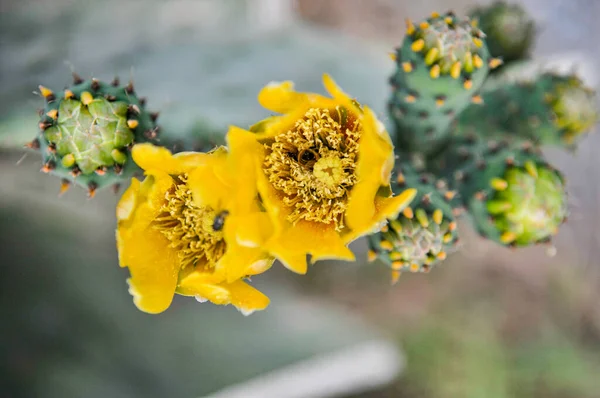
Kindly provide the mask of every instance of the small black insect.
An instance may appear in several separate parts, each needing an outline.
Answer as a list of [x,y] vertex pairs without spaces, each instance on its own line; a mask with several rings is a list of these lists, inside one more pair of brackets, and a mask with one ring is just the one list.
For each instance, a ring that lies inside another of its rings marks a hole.
[[223,228],[225,220],[225,217],[230,213],[226,210],[224,210],[217,214],[213,222],[213,226],[212,227],[214,231],[219,231]]
[[318,155],[316,151],[312,149],[306,149],[301,151],[298,155],[298,159],[297,159],[299,163],[305,166],[310,167],[317,161],[319,156]]

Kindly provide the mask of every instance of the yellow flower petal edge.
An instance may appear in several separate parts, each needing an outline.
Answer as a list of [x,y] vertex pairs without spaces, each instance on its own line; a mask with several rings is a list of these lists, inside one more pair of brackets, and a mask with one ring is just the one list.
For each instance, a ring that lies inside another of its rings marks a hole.
[[265,309],[269,303],[268,297],[245,282],[238,280],[231,283],[208,283],[203,280],[203,274],[196,272],[192,272],[181,280],[178,287],[177,292],[182,295],[189,296],[194,296],[199,302],[209,301],[219,305],[224,305],[231,304],[244,314],[247,315],[255,311]]
[[[234,204],[228,185],[226,170],[221,169],[227,152],[222,148],[208,154],[191,152],[172,155],[167,149],[147,144],[138,144],[132,150],[134,160],[145,169],[145,179],[141,182],[135,179],[121,197],[116,209],[117,223],[116,239],[120,265],[129,269],[131,276],[128,281],[135,305],[142,311],[154,314],[162,312],[169,308],[175,294],[198,296],[219,305],[231,304],[245,313],[266,308],[269,302],[268,298],[242,280],[246,277],[266,271],[274,261],[259,247],[247,247],[239,244],[234,237],[229,243],[223,227],[227,225],[228,206]],[[212,177],[208,182],[212,197],[204,194],[198,180],[190,177],[198,174]]]
[[[380,229],[388,216],[397,214],[410,203],[416,194],[415,190],[409,189],[396,196],[390,196],[390,178],[394,163],[393,145],[383,125],[369,108],[362,106],[340,89],[329,75],[323,75],[323,82],[330,98],[319,94],[295,92],[290,81],[269,84],[257,95],[261,105],[282,115],[272,116],[256,124],[248,131],[232,126],[227,134],[230,173],[245,177],[239,182],[249,197],[259,195],[261,208],[269,215],[264,220],[265,228],[242,228],[245,244],[259,246],[278,259],[289,269],[300,274],[306,273],[308,254],[313,262],[324,259],[354,260],[354,256],[347,246],[352,240]],[[263,233],[268,229],[270,234]]]

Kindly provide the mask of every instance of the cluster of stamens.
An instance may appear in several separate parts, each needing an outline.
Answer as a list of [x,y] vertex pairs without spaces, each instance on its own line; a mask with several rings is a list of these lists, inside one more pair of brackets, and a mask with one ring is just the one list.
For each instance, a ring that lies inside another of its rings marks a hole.
[[280,192],[283,202],[289,209],[288,220],[293,223],[303,220],[334,225],[337,231],[344,228],[344,218],[349,192],[357,181],[356,168],[358,157],[359,141],[362,130],[361,122],[344,107],[338,106],[334,109],[312,108],[288,130],[278,135],[270,142],[265,144],[267,154],[263,167],[265,173],[273,187]]
[[194,201],[192,194],[186,182],[187,175],[181,175],[176,178],[174,185],[165,193],[165,200],[160,213],[154,220],[152,226],[163,234],[169,241],[171,247],[177,251],[182,268],[202,266],[206,270],[211,269],[225,253],[226,247],[222,229],[214,227],[221,214],[208,207],[198,207]]

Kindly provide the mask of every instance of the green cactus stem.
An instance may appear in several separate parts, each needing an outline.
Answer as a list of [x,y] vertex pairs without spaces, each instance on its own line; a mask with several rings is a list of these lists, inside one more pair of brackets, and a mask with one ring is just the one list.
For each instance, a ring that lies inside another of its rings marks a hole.
[[497,1],[491,5],[474,8],[469,14],[473,21],[476,21],[478,27],[486,33],[486,42],[491,56],[500,58],[507,64],[511,62],[528,58],[529,54],[536,31],[534,22],[522,6],[517,4],[509,4],[504,1]]
[[369,248],[369,261],[379,259],[391,268],[393,280],[397,279],[401,272],[428,272],[437,264],[444,260],[448,254],[456,250],[458,240],[457,227],[455,216],[460,209],[454,192],[447,189],[447,184],[442,180],[437,180],[431,175],[417,172],[413,167],[407,164],[401,164],[397,170],[397,176],[392,185],[393,191],[400,191],[408,187],[415,188],[418,192],[410,207],[406,207],[402,213],[395,219],[389,221],[380,232],[368,236]]
[[567,216],[567,199],[564,177],[543,159],[541,152],[529,143],[522,143],[518,146],[494,141],[474,140],[458,140],[440,160],[439,169],[445,169],[450,176],[450,186],[457,190],[467,208],[476,229],[482,236],[503,245],[521,247],[547,242],[555,235]]
[[71,183],[87,188],[89,197],[93,197],[97,190],[111,185],[117,190],[120,183],[128,181],[131,176],[141,171],[131,158],[129,150],[133,144],[141,142],[156,142],[158,130],[156,123],[157,113],[151,113],[145,110],[145,100],[138,98],[131,83],[122,87],[116,78],[110,85],[94,79],[85,81],[75,74],[72,86],[59,93],[55,93],[46,87],[40,86],[40,93],[45,99],[45,108],[40,112],[39,131],[38,136],[26,146],[40,151],[43,161],[42,171],[62,178],[61,193],[68,189]]
[[473,26],[469,19],[460,19],[450,12],[443,15],[435,13],[429,18],[415,25],[408,19],[406,37],[396,53],[397,70],[390,80],[393,92],[388,108],[391,118],[395,125],[397,145],[400,151],[428,153],[441,143],[447,136],[449,128],[456,115],[472,102],[480,103],[481,99],[477,93],[484,81],[490,68],[498,67],[500,60],[490,58],[485,42],[485,34],[479,29]]
[[552,73],[544,73],[534,81],[522,81],[495,87],[482,93],[483,106],[470,106],[460,116],[452,134],[461,136],[478,132],[492,138],[496,131],[511,132],[510,139],[531,140],[540,145],[560,146],[570,150],[574,149],[578,140],[593,128],[598,120],[598,106],[596,94],[593,90],[585,86],[579,78],[573,75],[563,76]]

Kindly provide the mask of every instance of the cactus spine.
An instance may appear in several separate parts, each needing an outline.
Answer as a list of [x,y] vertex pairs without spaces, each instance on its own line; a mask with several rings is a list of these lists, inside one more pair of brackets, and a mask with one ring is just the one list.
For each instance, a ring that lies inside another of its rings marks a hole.
[[92,198],[97,190],[113,184],[116,189],[119,183],[126,181],[133,175],[140,170],[130,157],[129,150],[134,143],[156,140],[158,129],[155,122],[158,114],[146,112],[144,100],[138,98],[131,83],[126,86],[121,86],[116,78],[110,85],[95,79],[85,81],[75,74],[72,86],[59,93],[55,93],[44,86],[40,86],[40,92],[45,100],[45,107],[41,113],[38,136],[27,146],[33,149],[39,149],[43,159],[42,171],[62,178],[61,192],[66,191],[72,182],[88,189],[88,195]]

